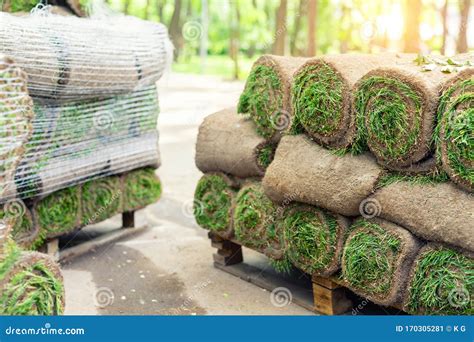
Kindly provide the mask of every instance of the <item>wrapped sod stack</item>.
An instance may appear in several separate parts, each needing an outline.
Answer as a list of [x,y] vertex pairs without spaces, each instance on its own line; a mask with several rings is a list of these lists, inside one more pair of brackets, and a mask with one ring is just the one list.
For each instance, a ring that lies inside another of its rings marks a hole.
[[163,25],[119,15],[91,19],[54,15],[46,7],[26,16],[18,17],[0,12],[0,53],[10,56],[0,64],[1,101],[0,120],[8,127],[0,137],[0,153],[7,161],[0,170],[0,218],[8,219],[13,227],[12,236],[19,245],[26,248],[38,248],[47,240],[72,232],[86,225],[99,222],[119,213],[137,210],[157,201],[161,194],[161,184],[154,171],[160,166],[157,124],[159,109],[156,83],[170,64],[172,49],[167,30]]
[[[307,60],[265,56],[256,61],[238,105],[239,116],[234,110],[226,110],[207,117],[200,128],[196,149],[196,165],[205,174],[198,184],[195,195],[195,214],[198,224],[220,236],[266,254],[284,271],[292,265],[312,275],[327,277],[379,305],[399,307],[411,314],[473,314],[474,278],[474,200],[472,196],[474,152],[474,71],[472,55],[461,55],[453,58],[407,55],[328,55]],[[272,116],[278,110],[286,112],[287,124],[284,128],[276,126]],[[267,155],[263,146],[276,146]]]

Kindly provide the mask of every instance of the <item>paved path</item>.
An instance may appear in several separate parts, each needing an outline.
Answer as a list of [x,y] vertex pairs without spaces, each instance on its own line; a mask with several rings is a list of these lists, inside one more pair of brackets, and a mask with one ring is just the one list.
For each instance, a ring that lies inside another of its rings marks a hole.
[[[147,223],[151,228],[145,232],[127,240],[104,247],[74,260],[64,266],[67,305],[66,314],[172,314],[189,315],[214,314],[308,314],[309,312],[293,304],[282,308],[271,305],[270,293],[216,269],[212,265],[212,249],[205,231],[199,228],[194,221],[191,210],[194,188],[201,174],[194,165],[194,148],[198,126],[204,117],[224,107],[235,106],[243,86],[243,82],[224,82],[214,77],[171,74],[160,81],[159,87],[161,106],[159,125],[163,166],[158,171],[164,187],[163,197],[159,202],[138,213],[138,224]],[[120,226],[120,219],[116,217],[88,230],[89,234],[95,229],[106,229]],[[245,249],[243,256],[257,260],[267,267],[265,258]]]

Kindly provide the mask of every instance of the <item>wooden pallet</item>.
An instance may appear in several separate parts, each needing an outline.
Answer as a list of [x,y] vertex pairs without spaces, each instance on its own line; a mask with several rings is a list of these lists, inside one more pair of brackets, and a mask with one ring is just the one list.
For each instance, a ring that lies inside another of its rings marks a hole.
[[217,252],[213,256],[215,267],[234,275],[242,279],[255,284],[272,292],[277,287],[286,287],[291,291],[294,303],[314,312],[329,315],[337,315],[346,313],[353,308],[353,301],[348,298],[346,289],[332,279],[328,278],[307,276],[307,280],[312,284],[311,291],[306,287],[281,279],[278,280],[278,286],[267,276],[263,278],[261,270],[243,263],[243,258],[242,247],[237,241],[225,239],[211,232],[208,235],[210,239],[212,247],[217,248]]
[[84,254],[93,249],[118,240],[128,236],[133,235],[147,228],[147,226],[135,227],[135,211],[122,212],[122,227],[113,232],[104,234],[104,236],[100,236],[72,247],[62,250],[59,247],[59,237],[48,240],[39,250],[39,251],[49,255],[57,261],[63,262]]

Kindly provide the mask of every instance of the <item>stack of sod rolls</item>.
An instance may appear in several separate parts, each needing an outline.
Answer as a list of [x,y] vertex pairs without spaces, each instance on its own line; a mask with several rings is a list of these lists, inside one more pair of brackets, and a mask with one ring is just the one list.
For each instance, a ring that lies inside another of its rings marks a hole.
[[161,183],[153,167],[148,167],[131,171],[123,174],[103,177],[90,180],[83,183],[54,192],[46,196],[27,200],[15,199],[0,205],[0,219],[9,220],[12,226],[11,236],[17,244],[26,249],[37,249],[47,240],[66,234],[71,233],[85,226],[103,221],[119,213],[139,210],[159,200],[162,191]]
[[63,313],[64,309],[64,289],[62,276],[59,267],[50,257],[40,253],[34,252],[23,252],[10,237],[10,226],[8,221],[0,220],[0,315],[58,315]]
[[[221,112],[208,117],[201,126],[196,149],[196,164],[205,174],[197,186],[195,197],[195,217],[202,227],[292,265],[312,275],[328,276],[362,296],[381,305],[395,306],[416,314],[472,314],[474,289],[474,201],[472,197],[474,125],[470,120],[474,111],[472,62],[467,54],[453,58],[389,54],[377,56],[367,55],[325,56],[304,61],[284,82],[276,71],[279,59],[269,56],[262,57],[254,65],[239,103],[240,119],[222,119],[232,126],[219,133],[218,128],[210,129],[215,117],[225,117]],[[260,139],[278,145],[266,170],[244,166],[258,159],[258,139],[247,147],[248,135],[239,131],[242,124],[236,120],[251,121]],[[281,112],[287,113],[286,127],[275,127],[274,115]],[[295,59],[287,65],[300,63],[301,59]]]
[[0,153],[7,161],[0,171],[0,218],[10,219],[13,223],[12,236],[21,247],[37,249],[45,240],[66,234],[84,226],[104,220],[118,213],[137,210],[158,200],[161,193],[161,184],[154,171],[160,166],[157,124],[159,110],[156,84],[171,60],[172,50],[165,26],[122,16],[113,16],[100,19],[85,19],[52,15],[46,7],[24,17],[16,17],[0,12],[0,19],[4,24],[0,28],[1,50],[14,57],[16,69],[3,67],[4,61],[0,66],[0,100],[2,104],[1,119],[7,129],[0,135]]

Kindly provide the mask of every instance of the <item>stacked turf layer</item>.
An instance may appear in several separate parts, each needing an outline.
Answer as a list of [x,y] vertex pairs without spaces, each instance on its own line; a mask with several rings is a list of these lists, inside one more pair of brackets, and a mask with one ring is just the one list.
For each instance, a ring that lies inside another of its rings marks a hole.
[[396,59],[394,54],[378,55],[368,55],[348,54],[346,55],[324,56],[320,58],[312,58],[302,65],[295,73],[293,77],[291,93],[293,116],[307,134],[321,145],[331,148],[346,148],[353,144],[357,133],[356,120],[352,109],[353,101],[353,88],[356,82],[366,73],[375,68],[393,63]]
[[138,210],[156,202],[160,198],[162,189],[160,181],[153,168],[136,169],[120,176],[110,176],[91,180],[81,185],[78,185],[55,192],[41,199],[33,205],[32,211],[39,234],[31,248],[37,248],[46,240],[72,232],[87,225],[100,222],[122,212]]
[[[64,310],[64,289],[62,277],[59,267],[51,258],[43,254],[32,252],[23,252],[8,236],[8,232],[4,233],[0,242],[0,314],[5,315],[55,315],[62,314]],[[6,230],[4,225],[0,224],[0,232]]]
[[392,170],[410,173],[436,173],[435,163],[433,159],[434,141],[436,142],[439,160],[443,160],[443,165],[452,179],[468,188],[472,187],[473,172],[472,167],[473,155],[472,125],[469,124],[469,117],[472,110],[472,82],[474,71],[467,56],[459,56],[459,59],[446,59],[427,57],[419,57],[414,61],[412,56],[403,56],[393,66],[379,68],[368,73],[359,81],[354,92],[357,121],[360,145],[366,145],[376,157],[379,163]]
[[15,175],[15,181],[18,194],[23,197],[28,197],[45,194],[77,183],[93,177],[115,174],[150,165],[159,166],[158,135],[156,128],[159,109],[155,85],[131,93],[111,98],[88,102],[73,102],[66,104],[61,104],[39,101],[35,101],[33,125],[33,134],[25,145],[25,152]]
[[113,16],[95,20],[55,15],[32,15],[24,17],[18,17],[5,13],[0,13],[0,20],[3,24],[0,28],[0,39],[3,43],[0,48],[0,53],[5,53],[16,59],[18,64],[29,76],[29,89],[32,96],[64,101],[91,99],[128,93],[138,88],[154,84],[162,75],[170,60],[172,49],[169,41],[166,27],[160,24],[155,24],[126,16]]
[[264,55],[257,60],[253,66],[238,104],[238,112],[244,114],[248,114],[256,126],[256,132],[264,138],[278,140],[281,132],[290,131],[296,128],[295,120],[292,116],[290,93],[292,74],[304,63],[306,59],[268,55]]

